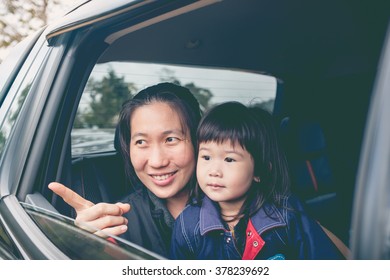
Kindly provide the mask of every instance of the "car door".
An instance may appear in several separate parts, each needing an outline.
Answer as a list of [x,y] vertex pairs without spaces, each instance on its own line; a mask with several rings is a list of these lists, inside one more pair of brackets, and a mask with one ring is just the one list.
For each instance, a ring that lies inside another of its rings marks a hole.
[[390,116],[389,108],[390,104],[390,30],[389,27],[382,49],[382,54],[380,58],[375,84],[365,131],[364,140],[360,159],[356,190],[354,202],[352,227],[351,228],[351,246],[353,259],[390,259],[390,206],[390,171],[390,131],[388,123]]
[[[132,24],[144,15],[148,18],[154,16],[156,11],[163,13],[189,3],[172,3],[168,1],[155,2],[143,1],[118,1],[111,3],[104,1],[96,1],[92,4],[94,13],[90,13],[90,8],[81,6],[78,11],[65,17],[60,25],[50,26],[35,37],[36,41],[26,42],[21,62],[11,64],[13,68],[2,89],[2,105],[0,111],[1,126],[0,165],[0,213],[1,231],[12,246],[8,251],[17,258],[28,259],[67,259],[72,257],[58,247],[36,219],[32,219],[33,211],[27,211],[21,201],[56,214],[57,210],[52,206],[57,198],[46,187],[50,181],[66,181],[69,161],[67,152],[70,147],[70,132],[77,105],[89,74],[98,57],[107,46],[103,39],[111,29],[116,30],[124,27],[115,26],[127,19],[131,22],[126,25]],[[160,258],[148,252],[140,250],[138,256]],[[151,8],[144,8],[149,4]],[[91,236],[92,240],[97,236]]]

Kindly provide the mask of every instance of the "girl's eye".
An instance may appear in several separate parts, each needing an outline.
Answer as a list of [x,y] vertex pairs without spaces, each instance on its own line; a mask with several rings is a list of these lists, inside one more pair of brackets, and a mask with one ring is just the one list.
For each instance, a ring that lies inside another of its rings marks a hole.
[[232,158],[229,157],[225,158],[225,161],[231,163],[229,162],[234,162],[236,161]]
[[202,155],[204,156],[201,156],[201,158],[207,161],[210,160],[210,156],[206,155]]

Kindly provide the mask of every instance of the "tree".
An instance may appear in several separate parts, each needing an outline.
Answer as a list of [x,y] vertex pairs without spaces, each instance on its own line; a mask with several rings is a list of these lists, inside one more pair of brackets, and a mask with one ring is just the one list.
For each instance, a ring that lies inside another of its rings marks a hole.
[[21,0],[17,1],[11,0],[2,0],[0,3],[0,31],[1,29],[0,38],[0,62],[10,48],[23,39],[47,24],[59,13],[65,14],[69,7],[74,4],[78,0]]
[[194,95],[198,101],[200,105],[203,110],[208,109],[210,104],[209,103],[210,100],[213,96],[212,92],[208,89],[199,87],[197,86],[192,82],[191,83],[187,83],[183,85],[185,87],[189,89]]
[[167,68],[163,68],[160,73],[160,81],[165,82],[170,82],[187,88],[191,91],[198,101],[202,109],[204,110],[208,108],[210,104],[209,103],[210,100],[213,96],[212,92],[208,89],[200,87],[198,87],[195,83],[191,82],[190,83],[182,84],[179,79],[175,76],[175,74],[173,70]]
[[86,89],[89,94],[90,101],[88,107],[83,110],[79,109],[74,126],[77,128],[91,128],[95,127],[102,128],[114,128],[117,121],[116,117],[117,117],[121,109],[123,102],[132,97],[132,92],[136,92],[137,90],[133,83],[127,83],[124,81],[124,77],[118,77],[114,70],[110,69],[105,77],[101,81],[97,81],[92,78],[89,80]]
[[253,106],[257,106],[271,113],[273,112],[274,107],[275,99],[269,99],[269,100],[261,102],[256,103],[254,104],[250,104]]
[[0,133],[0,157],[3,151],[3,149],[5,145],[5,143],[7,139],[4,135],[4,134],[1,130]]
[[27,96],[27,95],[31,88],[31,84],[28,84],[17,98],[17,102],[15,107],[13,106],[11,107],[9,117],[8,115],[7,125],[3,126],[1,131],[0,129],[0,156],[2,152],[5,144],[5,143],[8,138],[10,131],[7,127],[12,127],[18,116],[21,110],[23,104]]

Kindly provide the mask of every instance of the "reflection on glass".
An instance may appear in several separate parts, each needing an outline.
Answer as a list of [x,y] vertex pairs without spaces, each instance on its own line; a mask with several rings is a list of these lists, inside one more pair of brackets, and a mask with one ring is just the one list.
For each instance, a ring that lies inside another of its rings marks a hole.
[[24,102],[31,87],[31,83],[28,83],[24,88],[23,90],[19,91],[14,100],[10,108],[4,121],[1,126],[0,133],[0,157],[1,157],[6,142],[11,132],[17,118],[20,112]]
[[[96,229],[85,226],[82,228],[74,225],[74,220],[56,213],[34,206],[25,203],[21,203],[26,211],[50,240],[66,255],[71,259],[82,260],[93,260],[100,259],[104,260],[119,259],[159,259],[163,258],[136,245],[114,236],[110,236],[109,240],[106,235]],[[106,237],[99,237],[104,235]]]
[[8,260],[17,259],[21,259],[21,256],[20,256],[18,251],[12,242],[5,230],[3,225],[0,220],[0,260],[3,259]]

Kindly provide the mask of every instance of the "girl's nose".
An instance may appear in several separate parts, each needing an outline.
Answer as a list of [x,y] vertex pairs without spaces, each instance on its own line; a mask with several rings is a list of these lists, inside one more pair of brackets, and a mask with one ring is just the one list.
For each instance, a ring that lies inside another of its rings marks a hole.
[[222,177],[222,172],[219,168],[215,168],[215,167],[211,169],[209,173],[209,176],[214,177]]

